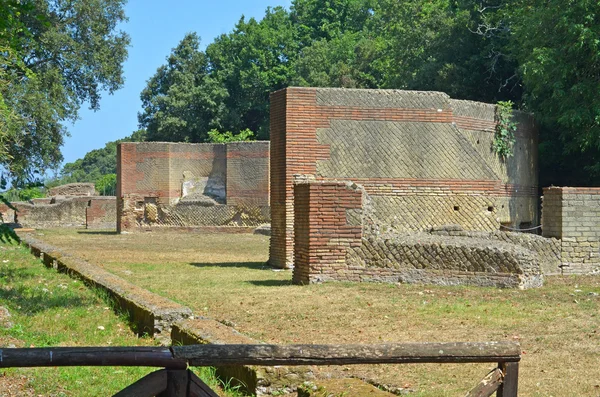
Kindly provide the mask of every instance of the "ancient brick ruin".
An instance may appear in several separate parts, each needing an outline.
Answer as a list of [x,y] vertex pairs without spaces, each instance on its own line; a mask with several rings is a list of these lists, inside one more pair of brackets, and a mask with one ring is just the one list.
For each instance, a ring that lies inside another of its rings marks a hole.
[[560,239],[561,249],[560,265],[562,274],[579,274],[600,273],[600,188],[550,187],[544,189],[542,219],[542,229],[544,237]]
[[4,205],[0,205],[0,212],[3,222],[16,224],[26,228],[79,228],[84,227],[90,229],[114,229],[116,224],[116,198],[112,196],[98,196],[93,183],[72,183],[49,189],[49,197],[33,199],[26,202],[15,202],[11,204],[18,210],[16,212]]
[[491,151],[495,121],[495,105],[450,99],[446,94],[435,92],[412,92],[392,90],[358,90],[315,88],[288,88],[271,94],[271,140],[272,150],[271,171],[272,238],[270,261],[274,266],[284,267],[293,265],[294,214],[293,183],[295,174],[318,180],[349,180],[363,186],[372,199],[380,221],[402,231],[420,231],[439,225],[459,224],[466,230],[497,230],[501,224],[516,225],[536,224],[538,220],[537,177],[537,131],[530,116],[523,114],[516,115],[519,126],[513,155],[505,164]]
[[227,227],[234,229],[252,228],[270,222],[269,195],[269,141],[220,144],[197,144],[152,142],[136,143],[123,143],[118,146],[117,163],[117,192],[118,232],[174,227],[187,228],[202,228]]
[[537,177],[537,130],[531,117],[517,112],[514,119],[518,124],[513,156],[502,162],[491,149],[496,122],[494,105],[452,99],[443,93],[319,88],[287,88],[271,95],[271,142],[242,142],[223,144],[198,144],[147,142],[119,144],[117,166],[117,198],[95,196],[94,186],[72,185],[56,188],[54,197],[17,204],[18,214],[0,205],[4,222],[18,221],[25,227],[81,227],[107,229],[116,226],[120,232],[172,228],[204,228],[231,232],[250,231],[273,220],[269,264],[281,268],[294,266],[294,282],[301,283],[333,280],[407,282],[487,285],[528,288],[541,285],[544,274],[599,273],[600,269],[600,188],[545,188],[541,223],[543,235],[505,232],[511,228],[520,229],[540,225]]

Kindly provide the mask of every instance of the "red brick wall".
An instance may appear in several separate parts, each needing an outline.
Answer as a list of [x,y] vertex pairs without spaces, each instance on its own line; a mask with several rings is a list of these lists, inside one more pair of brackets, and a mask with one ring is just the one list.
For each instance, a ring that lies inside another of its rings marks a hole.
[[[461,128],[493,131],[495,123],[489,119],[483,120],[476,117],[454,116],[451,107],[433,108],[401,108],[390,106],[375,107],[372,103],[347,106],[318,104],[318,89],[291,87],[271,94],[271,203],[272,231],[269,263],[278,267],[291,267],[294,263],[294,190],[293,183],[294,175],[309,175],[319,180],[324,180],[317,174],[317,161],[330,159],[330,149],[328,145],[320,144],[317,137],[317,129],[329,128],[332,120],[412,122],[445,123],[457,123]],[[488,196],[508,197],[521,196],[534,197],[537,193],[535,186],[521,186],[496,180],[454,180],[432,179],[427,180],[376,178],[363,179],[349,177],[348,179],[364,185],[369,194],[413,194],[421,188],[426,190],[425,195],[439,190],[444,194],[476,194]],[[531,133],[520,128],[519,134]]]
[[[146,201],[154,203],[160,207],[175,205],[182,196],[182,185],[184,181],[200,181],[204,178],[212,190],[218,185],[220,203],[235,207],[258,207],[262,215],[269,202],[269,142],[246,142],[223,144],[196,144],[152,142],[124,143],[118,145],[117,158],[117,228],[119,232],[126,230],[135,230],[140,217],[144,212]],[[193,227],[198,219],[182,219],[184,225],[161,224],[161,226]],[[203,216],[210,218],[209,210],[204,208]]]
[[288,187],[286,167],[286,115],[287,90],[281,90],[271,94],[270,105],[270,159],[270,193],[271,215],[271,228],[277,232],[271,234],[269,253],[270,257],[269,262],[273,266],[282,268],[286,267],[286,253],[287,247],[293,246],[293,219],[288,219],[288,214],[294,213],[285,207],[292,205],[290,198],[290,184]]
[[86,209],[86,229],[115,229],[116,225],[116,197],[97,197],[89,200],[88,206]]
[[347,221],[347,210],[361,210],[362,206],[362,191],[352,188],[340,182],[297,183],[294,188],[295,216],[294,226],[296,238],[294,249],[294,261],[293,282],[299,284],[307,284],[311,282],[335,279],[335,273],[346,268],[346,250],[350,247],[357,247],[361,245],[362,231],[362,225],[349,225]]
[[247,206],[269,206],[269,141],[262,141],[260,142],[249,142],[227,143],[227,161],[226,200],[228,205]]

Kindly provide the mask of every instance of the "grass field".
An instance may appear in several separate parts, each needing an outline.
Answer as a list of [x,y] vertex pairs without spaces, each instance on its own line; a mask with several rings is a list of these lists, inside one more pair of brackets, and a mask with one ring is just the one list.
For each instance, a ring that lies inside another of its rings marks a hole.
[[[38,232],[35,237],[62,248],[154,292],[190,306],[196,315],[205,315],[232,325],[242,333],[268,343],[367,343],[425,341],[469,341],[514,340],[521,342],[523,353],[520,374],[520,396],[600,396],[600,322],[598,317],[600,277],[548,277],[543,288],[524,291],[487,288],[401,285],[332,283],[300,287],[291,285],[291,271],[275,271],[265,266],[268,250],[268,237],[245,235],[154,233],[120,235],[79,231],[54,230]],[[320,369],[335,375],[357,375],[416,390],[418,396],[461,396],[486,374],[490,365],[428,365],[333,367]]]
[[[0,348],[14,347],[83,346],[148,346],[157,344],[152,338],[139,338],[131,331],[126,319],[114,314],[110,301],[102,291],[92,291],[81,282],[46,268],[23,247],[0,243]],[[12,396],[109,396],[158,368],[120,367],[60,367],[56,368],[25,368],[0,370],[0,397]],[[211,368],[202,368],[196,372],[215,389],[219,385]],[[233,389],[227,392],[219,391],[222,396],[233,397],[237,395]]]

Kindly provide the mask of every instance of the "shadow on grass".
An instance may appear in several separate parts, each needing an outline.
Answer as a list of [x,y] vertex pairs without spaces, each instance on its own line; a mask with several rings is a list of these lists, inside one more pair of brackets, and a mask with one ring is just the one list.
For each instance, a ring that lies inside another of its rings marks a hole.
[[268,270],[273,268],[263,262],[215,262],[213,263],[190,263],[191,266],[202,268],[214,267],[223,268],[246,268],[254,270]]
[[246,282],[248,283],[257,286],[275,287],[280,286],[289,286],[293,285],[291,279],[289,280],[251,280]]
[[11,310],[17,311],[26,314],[35,314],[58,307],[63,308],[72,308],[81,307],[90,303],[90,301],[74,295],[68,296],[55,295],[41,290],[35,290],[21,286],[10,289],[0,289],[0,300],[10,302]]
[[3,280],[7,282],[7,284],[12,284],[17,281],[34,278],[35,274],[30,270],[25,268],[3,267],[0,271],[0,280]]
[[116,235],[118,234],[117,231],[105,231],[87,230],[81,230],[77,231],[78,234],[101,235]]

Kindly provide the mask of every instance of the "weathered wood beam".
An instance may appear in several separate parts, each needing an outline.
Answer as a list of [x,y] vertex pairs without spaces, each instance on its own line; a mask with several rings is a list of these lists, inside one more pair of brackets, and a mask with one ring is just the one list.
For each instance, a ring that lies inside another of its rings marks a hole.
[[503,372],[499,367],[493,370],[481,380],[477,386],[467,393],[465,397],[489,397],[496,392],[499,387],[502,383],[503,379]]
[[167,386],[165,391],[158,396],[160,397],[188,397],[189,370],[167,370]]
[[55,348],[24,348],[0,349],[0,368],[13,367],[37,367],[60,366],[136,366],[163,367],[173,369],[187,369],[187,360],[174,358],[170,348],[150,347],[57,347]]
[[497,391],[497,397],[516,397],[518,394],[518,382],[519,362],[506,362],[504,363],[500,363],[500,367],[504,374],[504,381],[500,386]]
[[429,363],[516,362],[520,361],[520,346],[513,342],[470,342],[452,343],[415,343],[368,345],[212,345],[192,345],[171,347],[175,358],[186,360],[192,366],[240,365],[331,365],[403,363]]
[[88,366],[144,366],[165,367],[171,369],[185,369],[187,364],[197,366],[238,365],[330,365],[404,363],[463,363],[480,362],[517,363],[520,359],[520,346],[513,342],[451,342],[449,343],[414,343],[367,345],[201,345],[175,346],[170,348],[148,347],[80,347],[32,348],[0,349],[0,367]]

